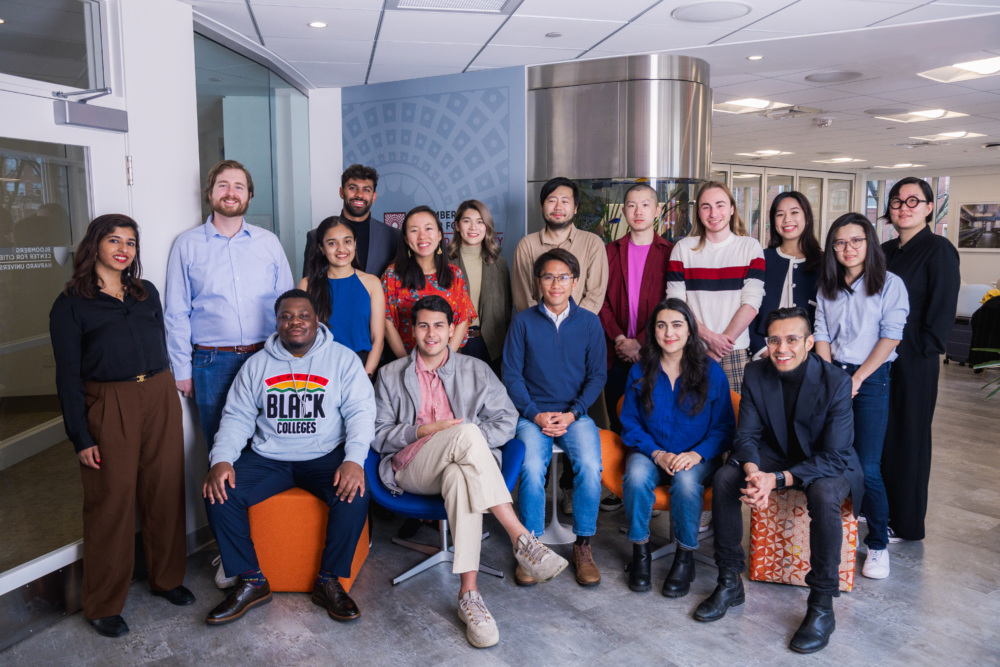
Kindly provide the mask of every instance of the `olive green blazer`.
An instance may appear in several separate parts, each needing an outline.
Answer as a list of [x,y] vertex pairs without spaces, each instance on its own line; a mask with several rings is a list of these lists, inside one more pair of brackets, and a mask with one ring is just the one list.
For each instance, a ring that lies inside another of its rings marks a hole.
[[[509,271],[506,259],[500,255],[492,264],[483,263],[479,302],[475,306],[479,317],[482,337],[492,360],[496,360],[502,355],[504,342],[512,317],[512,297]],[[458,258],[451,263],[460,268],[467,279],[468,274],[460,253]]]

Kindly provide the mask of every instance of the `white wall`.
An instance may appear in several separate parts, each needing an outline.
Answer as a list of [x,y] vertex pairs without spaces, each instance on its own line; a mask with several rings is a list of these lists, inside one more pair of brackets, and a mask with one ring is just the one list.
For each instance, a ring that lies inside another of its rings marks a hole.
[[309,97],[309,120],[312,209],[312,228],[316,227],[323,219],[332,215],[338,215],[342,209],[342,201],[339,196],[340,178],[344,170],[343,157],[341,89],[337,88],[313,89]]

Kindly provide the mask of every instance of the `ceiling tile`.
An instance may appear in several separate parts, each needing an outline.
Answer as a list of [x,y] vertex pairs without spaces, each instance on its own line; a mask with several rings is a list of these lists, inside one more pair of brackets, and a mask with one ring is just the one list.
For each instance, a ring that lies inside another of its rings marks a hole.
[[787,7],[795,4],[796,0],[756,0],[744,4],[752,5],[751,11],[744,16],[734,19],[723,21],[707,23],[697,23],[681,21],[673,18],[670,14],[678,7],[695,3],[690,0],[664,0],[640,17],[639,22],[646,24],[669,25],[681,31],[690,27],[703,27],[724,28],[729,32],[745,27]]
[[474,44],[440,44],[413,42],[393,42],[379,39],[376,49],[373,62],[377,65],[458,67],[459,72],[463,70],[476,55],[481,46]]
[[[265,6],[289,7],[323,9],[359,9],[375,11],[379,11],[383,8],[384,0],[250,0],[252,7]],[[240,2],[245,2],[245,0],[234,0]]]
[[480,46],[488,40],[504,22],[505,16],[475,15],[451,12],[407,11],[396,11],[390,10],[385,12],[379,34],[379,39],[402,42],[420,39],[428,41],[451,43],[476,44]]
[[717,86],[713,84],[713,89],[716,94],[716,102],[747,98],[757,98],[786,103],[794,103],[791,98],[798,92],[809,90],[808,86],[789,82],[777,79],[758,79],[753,81],[724,86]]
[[1000,7],[977,7],[946,5],[926,5],[912,9],[898,15],[890,17],[876,24],[880,26],[897,25],[917,22],[934,21],[962,17],[1000,12]]
[[413,79],[450,74],[458,74],[462,72],[464,65],[456,67],[421,65],[413,64],[397,65],[373,65],[367,83],[377,83]]
[[363,42],[339,40],[298,39],[271,37],[266,40],[268,49],[280,56],[287,61],[301,61],[363,64],[367,65],[371,57],[372,41]]
[[497,45],[492,44],[485,47],[473,64],[480,66],[493,67],[506,67],[511,66],[540,64],[571,60],[583,52],[575,49],[554,49]]
[[256,31],[245,3],[238,4],[222,3],[201,3],[193,5],[194,10],[212,19],[249,38],[255,43],[259,43]]
[[627,50],[634,53],[652,52],[678,49],[706,45],[728,34],[728,30],[720,28],[686,28],[682,30],[674,30],[661,25],[649,25],[638,23],[631,23],[596,46],[602,50]]
[[368,64],[319,63],[311,62],[293,62],[292,65],[297,69],[315,85],[319,87],[340,87],[363,84],[368,68]]
[[571,10],[567,11],[567,0],[524,0],[515,12],[514,16],[559,17],[565,17],[570,13],[573,18],[580,19],[627,22],[650,7],[657,5],[657,0],[616,0],[612,3],[605,0],[573,0]]
[[[589,49],[622,26],[623,22],[595,21],[561,18],[520,16],[515,14],[504,25],[492,39],[491,45],[526,46],[548,48],[573,49]],[[545,35],[552,32],[561,33],[561,37],[549,38]]]
[[[752,27],[756,30],[774,31],[799,34],[804,34],[856,29],[872,25],[905,11],[907,7],[900,3],[874,3],[863,0],[837,0],[834,11],[829,0],[800,0],[795,3],[754,23]],[[913,5],[923,4],[914,1]]]
[[[328,39],[344,38],[353,41],[374,40],[380,12],[363,10],[330,8],[310,8],[283,6],[258,6],[254,5],[254,15],[265,41],[270,37],[313,39],[319,38]],[[328,28],[318,29],[309,27],[308,22],[321,21],[328,24]]]

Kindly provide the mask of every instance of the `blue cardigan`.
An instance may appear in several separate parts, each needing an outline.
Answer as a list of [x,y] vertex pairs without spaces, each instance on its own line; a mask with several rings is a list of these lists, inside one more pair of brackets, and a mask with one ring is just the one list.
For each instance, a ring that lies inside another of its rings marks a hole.
[[541,412],[566,412],[575,411],[584,415],[600,395],[605,385],[607,372],[604,333],[599,318],[593,313],[578,306],[571,298],[569,303],[570,313],[557,330],[553,320],[541,310],[541,303],[515,314],[504,345],[503,379],[509,395],[518,411],[524,418],[532,420]]
[[[749,334],[751,339],[750,350],[754,355],[766,346],[766,332],[763,328],[764,322],[768,314],[779,307],[782,292],[790,261],[778,254],[777,248],[764,249],[765,265],[764,286],[765,292],[759,312],[749,327]],[[815,312],[817,304],[817,295],[819,271],[806,271],[800,263],[795,270],[794,286],[792,292],[793,305],[805,308],[809,314],[811,324],[815,322]]]
[[626,446],[651,458],[658,449],[676,454],[693,450],[707,461],[732,448],[735,419],[727,376],[721,366],[712,359],[707,359],[709,382],[708,396],[702,411],[692,417],[677,403],[678,393],[671,386],[669,378],[662,370],[658,375],[653,394],[654,408],[652,415],[647,415],[641,403],[639,382],[643,376],[640,365],[635,363],[629,372],[620,420],[622,424],[622,440]]

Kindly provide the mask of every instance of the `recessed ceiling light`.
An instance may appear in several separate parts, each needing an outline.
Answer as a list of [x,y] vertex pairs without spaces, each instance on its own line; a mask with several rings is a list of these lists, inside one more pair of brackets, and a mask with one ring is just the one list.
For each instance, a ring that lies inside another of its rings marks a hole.
[[812,162],[816,163],[831,164],[842,164],[860,162],[864,162],[867,160],[861,159],[856,159],[848,157],[840,157],[824,160],[813,160]]
[[744,3],[725,0],[714,0],[716,1],[703,2],[681,6],[671,11],[671,17],[679,21],[700,23],[707,22],[716,22],[730,20],[742,17],[748,14],[753,8],[749,5]]
[[0,18],[0,24],[4,24],[6,21],[4,19]]
[[319,21],[314,21],[309,23],[309,27],[316,28],[323,28],[327,27],[327,23]]
[[909,138],[926,141],[945,141],[951,139],[971,138],[980,137],[985,135],[977,133],[962,131],[958,131],[954,132],[948,132],[925,136],[914,136]]
[[978,60],[959,63],[953,65],[918,73],[919,76],[943,83],[950,83],[992,76],[1000,74],[1000,56]]
[[[915,111],[904,111],[902,112],[898,109],[871,109],[864,112],[867,114],[874,115],[878,118],[889,121],[906,123],[955,118],[967,116],[968,114],[940,109],[935,109]],[[890,111],[894,113],[884,113]]]
[[862,78],[863,74],[855,71],[831,71],[812,74],[805,77],[805,80],[815,83],[841,83],[853,81]]
[[389,10],[449,11],[476,14],[511,15],[521,4],[523,0],[385,0],[384,9]]
[[735,155],[759,158],[764,158],[773,157],[781,155],[789,155],[794,153],[784,151],[768,149],[769,150],[760,150],[752,152],[739,153],[735,153]]
[[761,55],[752,55],[747,57],[747,60],[753,61],[757,61],[761,60],[765,57]]
[[545,37],[550,38],[558,38],[563,36],[562,33],[558,32],[550,32],[545,34]]
[[790,107],[790,104],[775,102],[754,98],[743,99],[720,103],[713,105],[713,110],[725,113],[734,113],[738,114],[755,113]]
[[923,164],[905,163],[900,163],[892,165],[876,165],[872,168],[879,169],[896,169],[911,168],[923,167],[927,166]]

